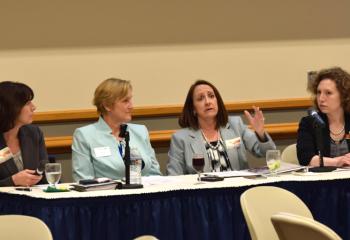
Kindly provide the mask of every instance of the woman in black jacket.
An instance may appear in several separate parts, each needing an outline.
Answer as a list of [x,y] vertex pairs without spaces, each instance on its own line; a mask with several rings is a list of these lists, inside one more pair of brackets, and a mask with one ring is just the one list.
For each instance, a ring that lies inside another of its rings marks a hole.
[[[318,111],[319,116],[323,119],[325,126],[322,130],[321,136],[324,149],[323,153],[325,166],[334,166],[341,167],[350,165],[350,137],[349,133],[350,129],[350,74],[338,67],[321,70],[316,76],[312,85],[309,90],[311,91],[314,97],[314,104]],[[297,141],[297,153],[300,165],[320,166],[320,161],[316,141],[316,130],[314,127],[314,122],[313,117],[309,116],[301,119],[299,125]]]
[[31,125],[33,118],[33,114],[36,108],[32,101],[34,94],[31,88],[22,83],[6,81],[0,83],[0,186],[10,186],[14,185],[29,186],[37,184],[42,180],[42,176],[34,175],[36,169],[44,165],[47,161],[47,153],[42,132],[37,126]]

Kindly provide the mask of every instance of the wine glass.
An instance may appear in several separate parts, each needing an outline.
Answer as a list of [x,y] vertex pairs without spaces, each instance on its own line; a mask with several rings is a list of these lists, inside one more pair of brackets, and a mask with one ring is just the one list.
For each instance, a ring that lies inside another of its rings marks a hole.
[[201,172],[203,172],[205,160],[204,162],[204,155],[202,154],[194,154],[192,158],[192,162],[193,168],[197,171],[198,175],[198,182],[201,182],[201,178],[200,176]]
[[50,186],[51,187],[56,188],[56,185],[59,181],[61,177],[61,164],[59,163],[47,163],[45,166],[45,175],[48,182]]
[[277,172],[281,165],[281,155],[280,150],[268,150],[266,153],[266,162],[270,172],[272,176],[277,176]]

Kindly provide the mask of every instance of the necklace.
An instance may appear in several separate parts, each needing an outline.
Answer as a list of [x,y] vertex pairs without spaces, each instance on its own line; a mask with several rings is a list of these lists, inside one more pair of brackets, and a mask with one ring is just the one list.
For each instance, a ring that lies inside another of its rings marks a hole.
[[339,144],[343,139],[344,138],[335,138],[331,137],[331,139],[335,144]]
[[333,141],[337,144],[339,144],[341,140],[345,139],[344,138],[344,134],[345,132],[343,127],[343,130],[339,131],[341,132],[335,133],[331,132],[330,136]]
[[210,140],[209,142],[205,135],[203,131],[201,130],[202,135],[205,141],[211,149],[218,149],[218,148],[220,144],[220,133],[221,132],[217,131],[218,138],[217,142],[215,146],[211,144]]
[[341,130],[338,132],[334,132],[330,130],[330,133],[334,136],[338,136],[342,134],[345,130],[345,126],[343,126]]

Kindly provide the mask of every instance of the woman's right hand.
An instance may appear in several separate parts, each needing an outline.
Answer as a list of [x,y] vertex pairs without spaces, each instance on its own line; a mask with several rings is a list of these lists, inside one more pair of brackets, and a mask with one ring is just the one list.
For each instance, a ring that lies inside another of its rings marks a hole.
[[[349,153],[342,156],[332,158],[328,157],[325,157],[323,158],[325,167],[326,166],[333,166],[337,167],[350,166],[350,153]],[[315,155],[311,160],[309,166],[320,166],[320,160],[318,155]]]
[[42,178],[42,176],[34,175],[35,171],[36,170],[33,170],[25,169],[11,176],[15,186],[31,186],[37,184]]
[[264,124],[265,119],[263,114],[259,107],[253,106],[254,111],[254,115],[253,116],[248,112],[250,111],[245,110],[244,113],[247,119],[254,130],[259,136],[261,140],[263,140],[265,139],[265,135]]

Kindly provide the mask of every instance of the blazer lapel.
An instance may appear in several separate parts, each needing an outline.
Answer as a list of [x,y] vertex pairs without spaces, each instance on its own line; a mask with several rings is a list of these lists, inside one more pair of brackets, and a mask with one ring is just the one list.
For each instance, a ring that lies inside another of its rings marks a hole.
[[7,147],[5,140],[3,136],[3,134],[1,134],[0,137],[0,150],[6,147]]
[[[328,119],[326,115],[327,114],[320,113],[321,118],[324,120],[326,127],[321,130],[323,135],[323,155],[326,156],[330,156],[330,143],[331,145],[330,138],[330,131],[329,126]],[[315,141],[317,141],[316,137],[317,135],[316,131],[318,130],[315,127],[314,131],[315,137]]]
[[[238,161],[234,161],[234,159],[238,159],[238,151],[237,147],[228,149],[226,145],[226,140],[232,139],[238,137],[239,137],[239,135],[235,135],[234,131],[231,130],[229,124],[227,124],[225,128],[221,128],[220,131],[221,137],[223,141],[224,146],[228,156],[232,169],[233,170],[239,170],[240,168],[239,163]],[[238,148],[242,147],[243,146],[239,146]],[[242,139],[241,140],[242,142]]]
[[[13,158],[6,161],[6,162],[2,164],[2,167],[5,167],[9,174],[10,175],[14,174],[14,173],[18,172],[17,166],[15,164]],[[4,138],[2,132],[0,135],[0,150],[6,147],[7,147],[7,145]]]
[[23,168],[26,169],[36,169],[37,166],[35,164],[33,153],[36,150],[34,146],[31,138],[23,129],[20,129],[19,134],[19,139],[20,143],[21,153],[23,164]]
[[[211,169],[211,164],[207,154],[205,146],[203,137],[200,130],[192,130],[191,128],[189,135],[192,139],[191,143],[190,143],[192,150],[193,154],[203,154],[204,156],[205,161],[204,172],[209,172],[213,169]],[[192,166],[192,163],[191,164]]]
[[350,115],[346,114],[345,115],[345,136],[348,147],[349,152],[350,150],[350,137],[349,139],[350,133]]

